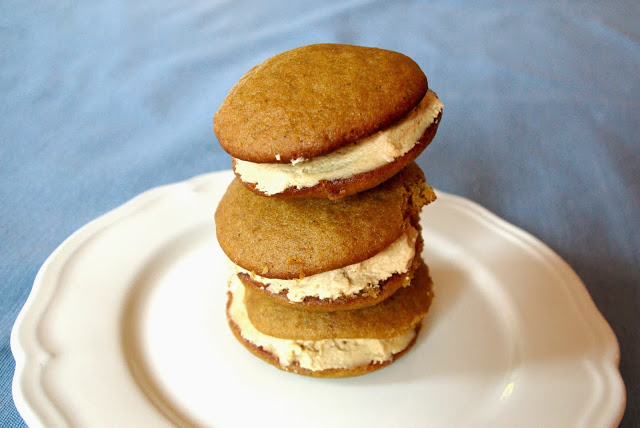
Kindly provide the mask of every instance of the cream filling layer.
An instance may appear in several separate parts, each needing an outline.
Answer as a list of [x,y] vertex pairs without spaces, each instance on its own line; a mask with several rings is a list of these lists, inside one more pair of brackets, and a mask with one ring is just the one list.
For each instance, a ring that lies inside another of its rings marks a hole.
[[358,293],[367,287],[376,285],[397,273],[404,273],[408,271],[415,255],[416,243],[418,232],[415,228],[409,226],[403,235],[386,248],[372,257],[362,262],[346,266],[342,268],[320,273],[302,278],[289,280],[266,278],[244,269],[235,264],[231,263],[236,273],[244,273],[250,275],[252,279],[265,285],[267,290],[272,293],[277,294],[287,289],[287,298],[294,302],[301,302],[307,297],[316,297],[322,299],[334,299],[344,296],[350,296]]
[[[256,163],[235,159],[235,171],[244,182],[255,184],[256,188],[267,195],[273,195],[292,187],[298,188],[313,187],[321,181],[346,178],[378,168],[405,154],[414,147],[429,125],[435,122],[444,105],[430,89],[419,104],[398,123],[373,135],[327,154],[309,159],[298,158],[289,163]],[[276,160],[281,157],[276,154]]]
[[296,340],[276,338],[262,333],[256,329],[250,320],[244,302],[244,286],[236,275],[231,275],[229,287],[232,297],[229,313],[230,318],[239,328],[243,338],[277,357],[281,366],[286,367],[297,362],[300,367],[314,371],[339,368],[346,369],[356,367],[373,362],[380,363],[390,360],[397,353],[405,349],[417,335],[415,329],[411,329],[407,332],[394,338],[384,339],[335,339],[311,340]]

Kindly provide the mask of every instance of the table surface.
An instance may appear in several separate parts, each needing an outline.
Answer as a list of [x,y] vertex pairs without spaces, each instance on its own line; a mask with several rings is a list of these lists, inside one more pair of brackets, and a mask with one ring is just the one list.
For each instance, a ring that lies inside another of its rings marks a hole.
[[5,1],[0,6],[0,200],[0,427],[24,426],[13,404],[11,391],[14,363],[9,344],[10,330],[30,291],[36,273],[49,254],[76,229],[149,188],[230,167],[230,157],[221,150],[212,131],[211,118],[230,88],[248,68],[275,54],[297,46],[320,42],[336,42],[381,47],[403,52],[415,59],[446,106],[437,138],[418,159],[431,186],[467,197],[541,239],[573,267],[619,339],[621,351],[620,369],[627,389],[627,408],[621,426],[640,425],[640,25],[640,3],[633,1],[475,1],[398,1],[254,2],[208,1],[130,2],[121,0],[34,2]]

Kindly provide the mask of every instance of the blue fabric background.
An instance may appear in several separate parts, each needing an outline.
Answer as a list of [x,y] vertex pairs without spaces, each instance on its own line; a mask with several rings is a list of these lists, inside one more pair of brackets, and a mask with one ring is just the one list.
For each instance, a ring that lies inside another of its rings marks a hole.
[[243,2],[221,1],[27,1],[5,0],[0,3],[0,318],[0,427],[24,426],[11,397],[14,362],[9,346],[10,330],[43,261],[67,236],[87,222],[149,188],[231,166],[229,157],[220,149],[212,131],[211,117],[232,85],[249,67],[281,51],[314,42],[337,42],[375,46],[401,51],[417,60],[446,107],[437,137],[419,160],[432,186],[470,198],[547,243],[576,270],[620,341],[622,374],[627,388],[627,407],[622,426],[640,425],[640,4],[636,1],[561,1],[297,1]]

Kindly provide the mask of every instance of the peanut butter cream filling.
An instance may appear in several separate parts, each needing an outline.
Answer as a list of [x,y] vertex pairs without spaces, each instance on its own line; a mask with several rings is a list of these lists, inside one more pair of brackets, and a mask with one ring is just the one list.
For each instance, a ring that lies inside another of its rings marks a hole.
[[[288,188],[299,188],[313,187],[320,182],[346,178],[375,169],[392,162],[408,152],[415,146],[427,128],[435,121],[442,110],[443,105],[434,92],[429,90],[419,104],[399,122],[366,138],[336,150],[328,154],[308,159],[298,158],[289,163],[256,163],[235,159],[234,169],[242,181],[254,184],[258,190],[267,195],[279,194]],[[280,158],[277,154],[275,161]]]
[[263,284],[269,292],[277,294],[286,289],[287,297],[291,302],[301,302],[307,297],[316,297],[322,299],[336,299],[343,296],[350,296],[358,293],[369,286],[375,286],[395,274],[407,272],[411,265],[415,255],[418,232],[415,228],[409,226],[404,234],[385,249],[365,261],[329,271],[298,279],[285,280],[262,277],[253,272],[248,271],[231,262],[232,269],[237,273],[246,273],[254,280]]

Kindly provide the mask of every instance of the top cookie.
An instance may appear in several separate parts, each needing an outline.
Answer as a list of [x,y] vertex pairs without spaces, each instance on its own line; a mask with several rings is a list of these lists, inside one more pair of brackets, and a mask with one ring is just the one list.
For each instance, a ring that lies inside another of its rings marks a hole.
[[287,163],[301,158],[308,159],[325,154],[369,136],[393,124],[418,105],[428,91],[427,78],[415,62],[403,54],[383,49],[335,44],[317,44],[294,49],[275,56],[252,68],[231,90],[214,117],[214,130],[222,147],[234,158],[255,163]]

